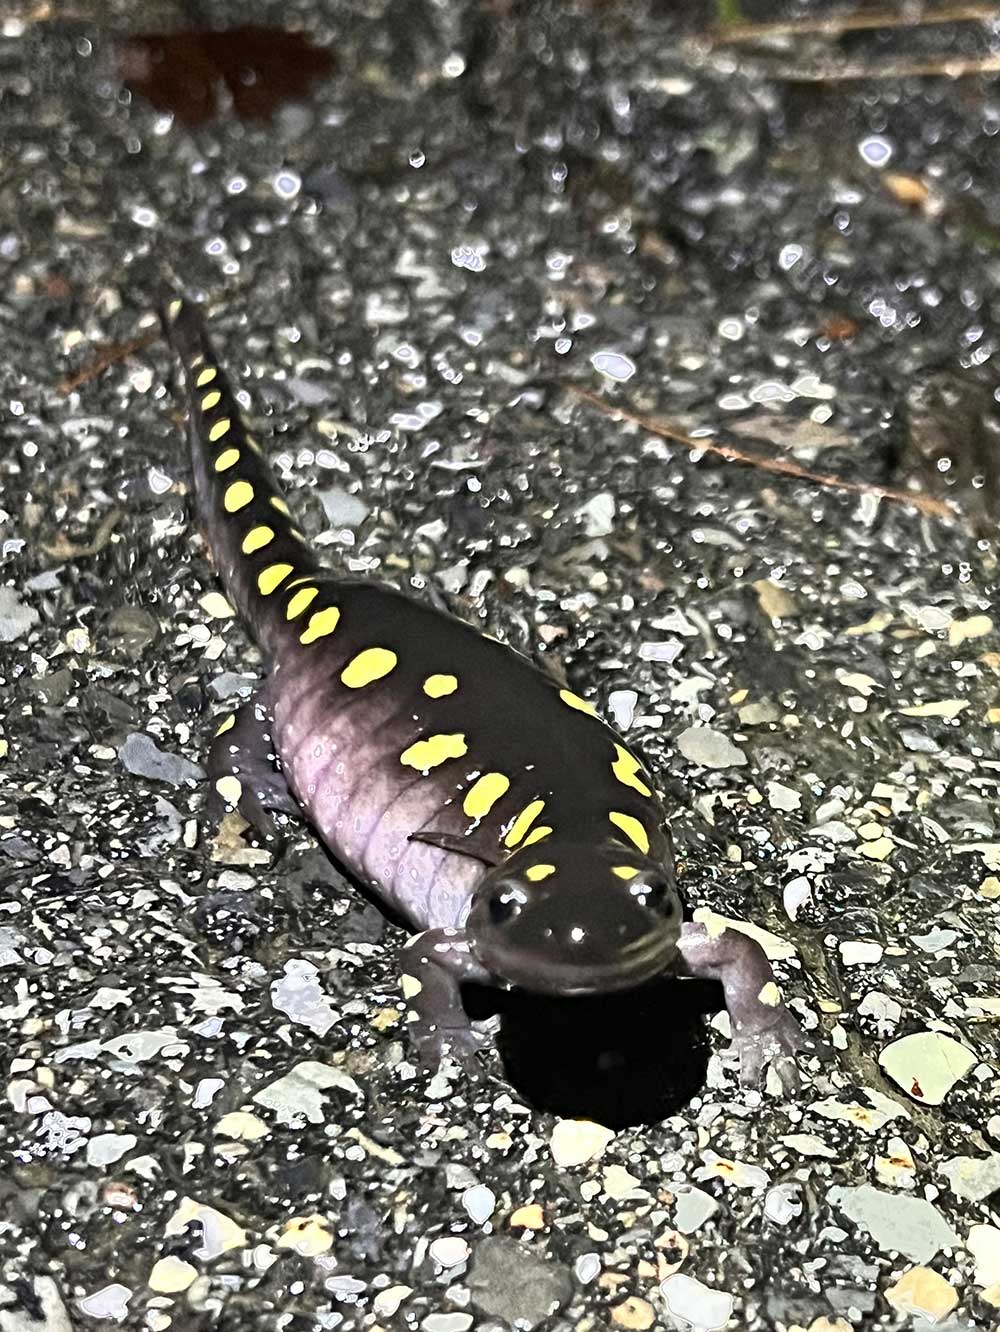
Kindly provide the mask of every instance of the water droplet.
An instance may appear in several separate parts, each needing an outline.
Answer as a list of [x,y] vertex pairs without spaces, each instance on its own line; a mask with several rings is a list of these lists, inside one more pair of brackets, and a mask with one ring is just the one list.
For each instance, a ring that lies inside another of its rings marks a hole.
[[419,169],[426,163],[426,157],[423,151],[419,150],[412,151],[409,157],[409,163],[412,168]]
[[132,212],[132,220],[138,225],[144,227],[153,227],[157,225],[159,221],[158,214],[151,208],[143,206],[136,206]]

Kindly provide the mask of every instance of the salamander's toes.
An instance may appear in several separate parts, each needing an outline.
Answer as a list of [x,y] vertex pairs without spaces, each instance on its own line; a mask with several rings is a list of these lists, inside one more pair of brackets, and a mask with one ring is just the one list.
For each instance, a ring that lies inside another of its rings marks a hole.
[[437,1026],[414,1038],[415,1051],[420,1065],[430,1072],[436,1072],[444,1059],[449,1058],[462,1067],[467,1074],[481,1078],[483,1071],[477,1056],[480,1051],[489,1047],[490,1041],[489,1036],[466,1025],[454,1027]]
[[738,1056],[741,1082],[744,1086],[760,1086],[769,1064],[773,1064],[786,1093],[792,1095],[799,1089],[800,1081],[794,1058],[795,1053],[810,1047],[811,1043],[789,1010],[782,1008],[776,1013],[774,1021],[765,1029],[744,1029],[734,1036],[729,1050]]

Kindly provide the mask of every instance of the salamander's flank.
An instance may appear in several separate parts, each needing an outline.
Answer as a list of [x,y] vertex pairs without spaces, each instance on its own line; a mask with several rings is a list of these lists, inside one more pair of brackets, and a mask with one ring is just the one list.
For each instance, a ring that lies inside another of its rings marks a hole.
[[756,1079],[768,1055],[798,1048],[799,1028],[781,1002],[763,952],[744,934],[683,923],[664,808],[641,761],[584,698],[558,686],[524,657],[454,618],[385,585],[339,577],[322,568],[299,531],[241,411],[195,306],[171,299],[163,311],[164,327],[183,369],[189,412],[189,438],[199,515],[225,589],[270,659],[271,673],[257,695],[218,727],[208,762],[216,793],[267,834],[275,811],[306,815],[330,850],[418,932],[405,949],[404,968],[414,1047],[431,1063],[445,1053],[468,1056],[480,1041],[462,1007],[458,986],[464,979],[569,996],[631,988],[665,973],[707,975],[722,981],[745,1079]]

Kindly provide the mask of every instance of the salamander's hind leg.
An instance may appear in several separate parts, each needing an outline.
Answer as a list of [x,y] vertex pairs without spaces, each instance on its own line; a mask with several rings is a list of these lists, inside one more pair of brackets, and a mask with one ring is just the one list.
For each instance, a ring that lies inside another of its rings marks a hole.
[[250,699],[220,725],[209,752],[207,767],[214,793],[227,810],[236,809],[251,826],[267,839],[278,835],[271,811],[301,816],[301,812],[288,787],[273,749],[270,717],[265,703],[258,697]]

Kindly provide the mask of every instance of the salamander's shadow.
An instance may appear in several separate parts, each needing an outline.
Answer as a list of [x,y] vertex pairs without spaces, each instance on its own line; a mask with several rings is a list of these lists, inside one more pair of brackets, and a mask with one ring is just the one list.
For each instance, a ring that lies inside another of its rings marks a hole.
[[664,980],[628,992],[583,998],[549,998],[518,991],[505,994],[498,1000],[496,992],[470,987],[465,1000],[471,1016],[500,1010],[502,1021],[498,1044],[507,1080],[533,1108],[569,1117],[592,1119],[614,1129],[660,1121],[682,1109],[704,1084],[710,1050],[703,1016],[721,1008],[721,990],[711,982]]

